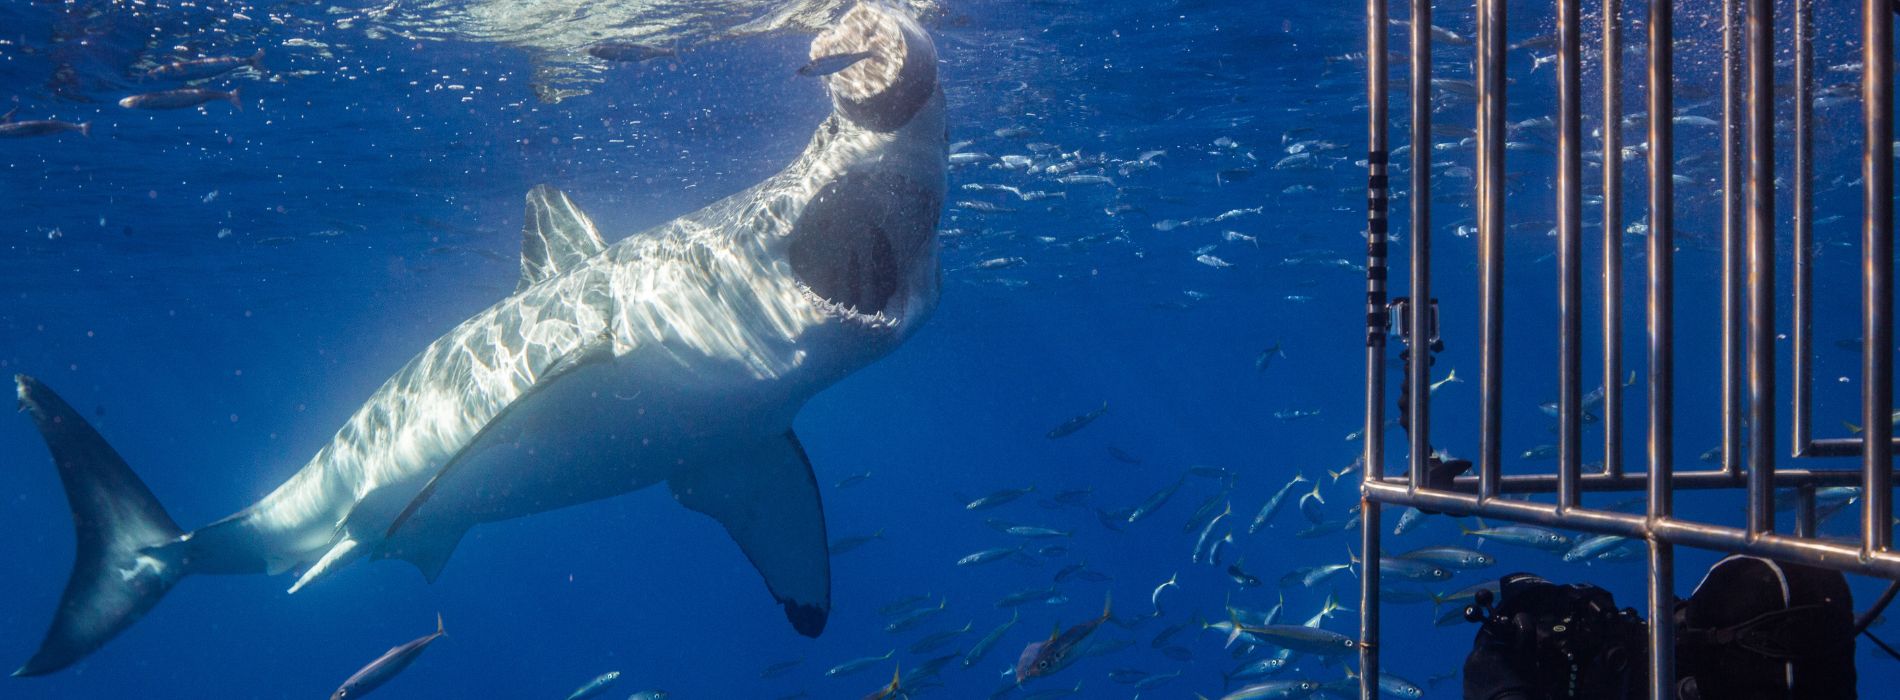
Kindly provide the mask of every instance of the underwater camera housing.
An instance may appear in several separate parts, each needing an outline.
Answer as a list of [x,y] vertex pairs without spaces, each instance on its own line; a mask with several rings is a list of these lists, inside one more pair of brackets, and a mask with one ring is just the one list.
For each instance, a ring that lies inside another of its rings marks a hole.
[[[1673,615],[1677,641],[1677,697],[1681,700],[1850,700],[1856,697],[1855,639],[1857,633],[1850,592],[1841,572],[1746,556],[1731,556],[1715,564],[1689,598],[1678,602]],[[1502,576],[1497,595],[1481,590],[1464,612],[1467,620],[1481,624],[1464,667],[1464,697],[1470,700],[1622,699],[1647,697],[1647,624],[1634,609],[1617,608],[1609,591],[1589,584],[1558,585],[1524,572]]]
[[1558,585],[1524,572],[1503,576],[1496,606],[1491,592],[1482,590],[1465,612],[1468,620],[1482,624],[1464,668],[1465,698],[1481,700],[1539,700],[1565,698],[1618,699],[1642,697],[1647,683],[1645,660],[1646,625],[1634,609],[1618,609],[1609,591],[1586,584]]

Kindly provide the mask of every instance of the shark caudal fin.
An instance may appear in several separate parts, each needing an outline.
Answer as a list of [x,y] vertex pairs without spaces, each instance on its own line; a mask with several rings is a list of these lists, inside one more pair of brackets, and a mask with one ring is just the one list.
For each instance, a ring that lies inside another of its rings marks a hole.
[[24,375],[14,377],[21,409],[30,415],[48,446],[64,486],[74,520],[77,549],[74,566],[51,625],[37,653],[12,675],[31,676],[50,673],[71,665],[97,649],[148,612],[186,572],[180,557],[164,546],[178,541],[183,534],[146,486],[83,417],[39,381]]

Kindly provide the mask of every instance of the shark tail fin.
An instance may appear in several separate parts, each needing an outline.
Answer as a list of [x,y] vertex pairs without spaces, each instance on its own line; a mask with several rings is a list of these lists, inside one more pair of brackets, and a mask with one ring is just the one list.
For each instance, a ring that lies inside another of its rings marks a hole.
[[77,551],[73,569],[49,629],[36,654],[11,675],[40,676],[65,668],[95,651],[147,613],[188,571],[179,544],[183,534],[155,497],[118,454],[79,413],[40,382],[24,375],[14,376],[21,409],[29,414],[46,442],[66,492],[75,527]]

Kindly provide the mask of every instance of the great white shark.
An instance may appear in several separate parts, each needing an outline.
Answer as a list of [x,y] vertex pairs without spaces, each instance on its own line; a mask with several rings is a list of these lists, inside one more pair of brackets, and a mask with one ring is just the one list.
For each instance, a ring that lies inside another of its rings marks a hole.
[[781,172],[718,203],[609,245],[570,198],[544,185],[529,192],[519,286],[512,295],[451,329],[392,375],[299,471],[259,502],[201,528],[185,532],[86,419],[35,378],[16,376],[18,398],[47,443],[74,516],[78,550],[70,579],[41,647],[14,675],[53,673],[89,655],[151,610],[169,589],[189,574],[297,573],[291,592],[364,557],[406,559],[433,582],[468,528],[666,484],[680,504],[718,520],[750,560],[798,633],[817,636],[830,610],[830,573],[820,492],[791,420],[812,395],[886,354],[916,332],[937,303],[940,283],[936,230],[946,191],[946,126],[934,45],[916,21],[894,10],[862,3],[812,40],[811,58],[869,51],[872,56],[824,79],[834,106],[802,153]]

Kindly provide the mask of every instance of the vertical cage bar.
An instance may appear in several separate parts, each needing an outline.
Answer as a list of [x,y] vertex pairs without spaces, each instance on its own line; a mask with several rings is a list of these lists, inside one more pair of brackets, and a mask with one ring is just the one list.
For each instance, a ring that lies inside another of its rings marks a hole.
[[1479,89],[1478,132],[1479,145],[1477,206],[1480,288],[1480,452],[1478,460],[1479,496],[1483,500],[1497,496],[1500,470],[1502,395],[1502,242],[1504,188],[1505,98],[1504,64],[1506,48],[1504,38],[1505,2],[1486,0],[1480,3],[1480,21],[1486,23],[1480,33],[1477,66]]
[[1557,495],[1560,511],[1578,506],[1581,464],[1581,286],[1581,126],[1579,0],[1557,0],[1557,17],[1559,78],[1557,204],[1560,342],[1559,365],[1559,473]]
[[1379,505],[1366,501],[1363,483],[1379,482],[1384,476],[1384,426],[1386,329],[1389,179],[1387,27],[1386,0],[1366,0],[1366,56],[1368,115],[1366,374],[1365,423],[1362,434],[1363,461],[1361,551],[1369,553],[1362,571],[1360,639],[1361,698],[1375,698],[1380,670],[1379,644],[1380,612],[1378,579],[1380,572],[1374,552],[1381,551]]
[[1817,533],[1816,510],[1816,487],[1809,484],[1798,487],[1797,492],[1797,513],[1794,534],[1799,537],[1814,537]]
[[1622,275],[1623,253],[1621,138],[1622,99],[1621,64],[1621,0],[1603,0],[1601,65],[1603,80],[1602,146],[1603,232],[1603,305],[1602,328],[1604,365],[1602,418],[1605,444],[1604,472],[1613,475],[1623,474],[1622,337]]
[[[1671,0],[1652,1],[1649,16],[1647,92],[1649,156],[1648,170],[1649,220],[1647,295],[1648,392],[1647,487],[1649,528],[1672,514],[1673,434],[1673,186],[1672,53],[1673,17]],[[1656,621],[1673,620],[1674,546],[1651,533],[1648,538],[1649,554],[1647,593],[1649,619]],[[1649,629],[1650,693],[1652,700],[1667,700],[1676,696],[1673,624],[1650,624]]]
[[1411,290],[1406,323],[1411,338],[1408,386],[1407,404],[1410,482],[1414,488],[1423,483],[1426,461],[1429,456],[1430,313],[1432,309],[1430,281],[1430,188],[1432,144],[1431,139],[1431,0],[1412,0],[1410,24],[1410,161],[1411,173],[1410,270]]
[[1863,549],[1865,556],[1884,551],[1891,546],[1892,392],[1893,309],[1892,250],[1893,193],[1892,102],[1892,20],[1888,0],[1865,0],[1863,4],[1863,54],[1862,99],[1866,132],[1863,165],[1865,219],[1863,229],[1862,457],[1865,505],[1863,512]]
[[[1673,593],[1674,577],[1674,558],[1673,545],[1652,536],[1649,542],[1649,565],[1647,585],[1648,616],[1650,620],[1673,621],[1675,602]],[[1675,629],[1673,624],[1648,624],[1650,676],[1649,697],[1653,700],[1674,700],[1678,697],[1675,679]],[[1657,4],[1664,4],[1668,0],[1659,0]]]
[[1811,361],[1812,341],[1812,256],[1813,166],[1812,162],[1813,54],[1813,0],[1795,0],[1793,27],[1794,55],[1794,115],[1792,244],[1794,248],[1792,268],[1793,304],[1793,371],[1791,444],[1793,457],[1802,457],[1808,454],[1810,446],[1813,372]]
[[1736,0],[1722,0],[1723,29],[1722,78],[1722,161],[1723,165],[1721,301],[1722,321],[1722,395],[1721,469],[1729,476],[1740,476],[1743,407],[1742,340],[1743,311],[1742,280],[1744,220],[1744,178],[1741,149],[1743,142],[1740,74],[1744,39],[1738,23],[1740,13]]
[[1774,74],[1773,57],[1774,8],[1772,0],[1749,0],[1747,19],[1748,194],[1747,209],[1747,345],[1748,417],[1747,528],[1750,536],[1774,531],[1773,499],[1775,378],[1774,319],[1775,264],[1774,253]]

